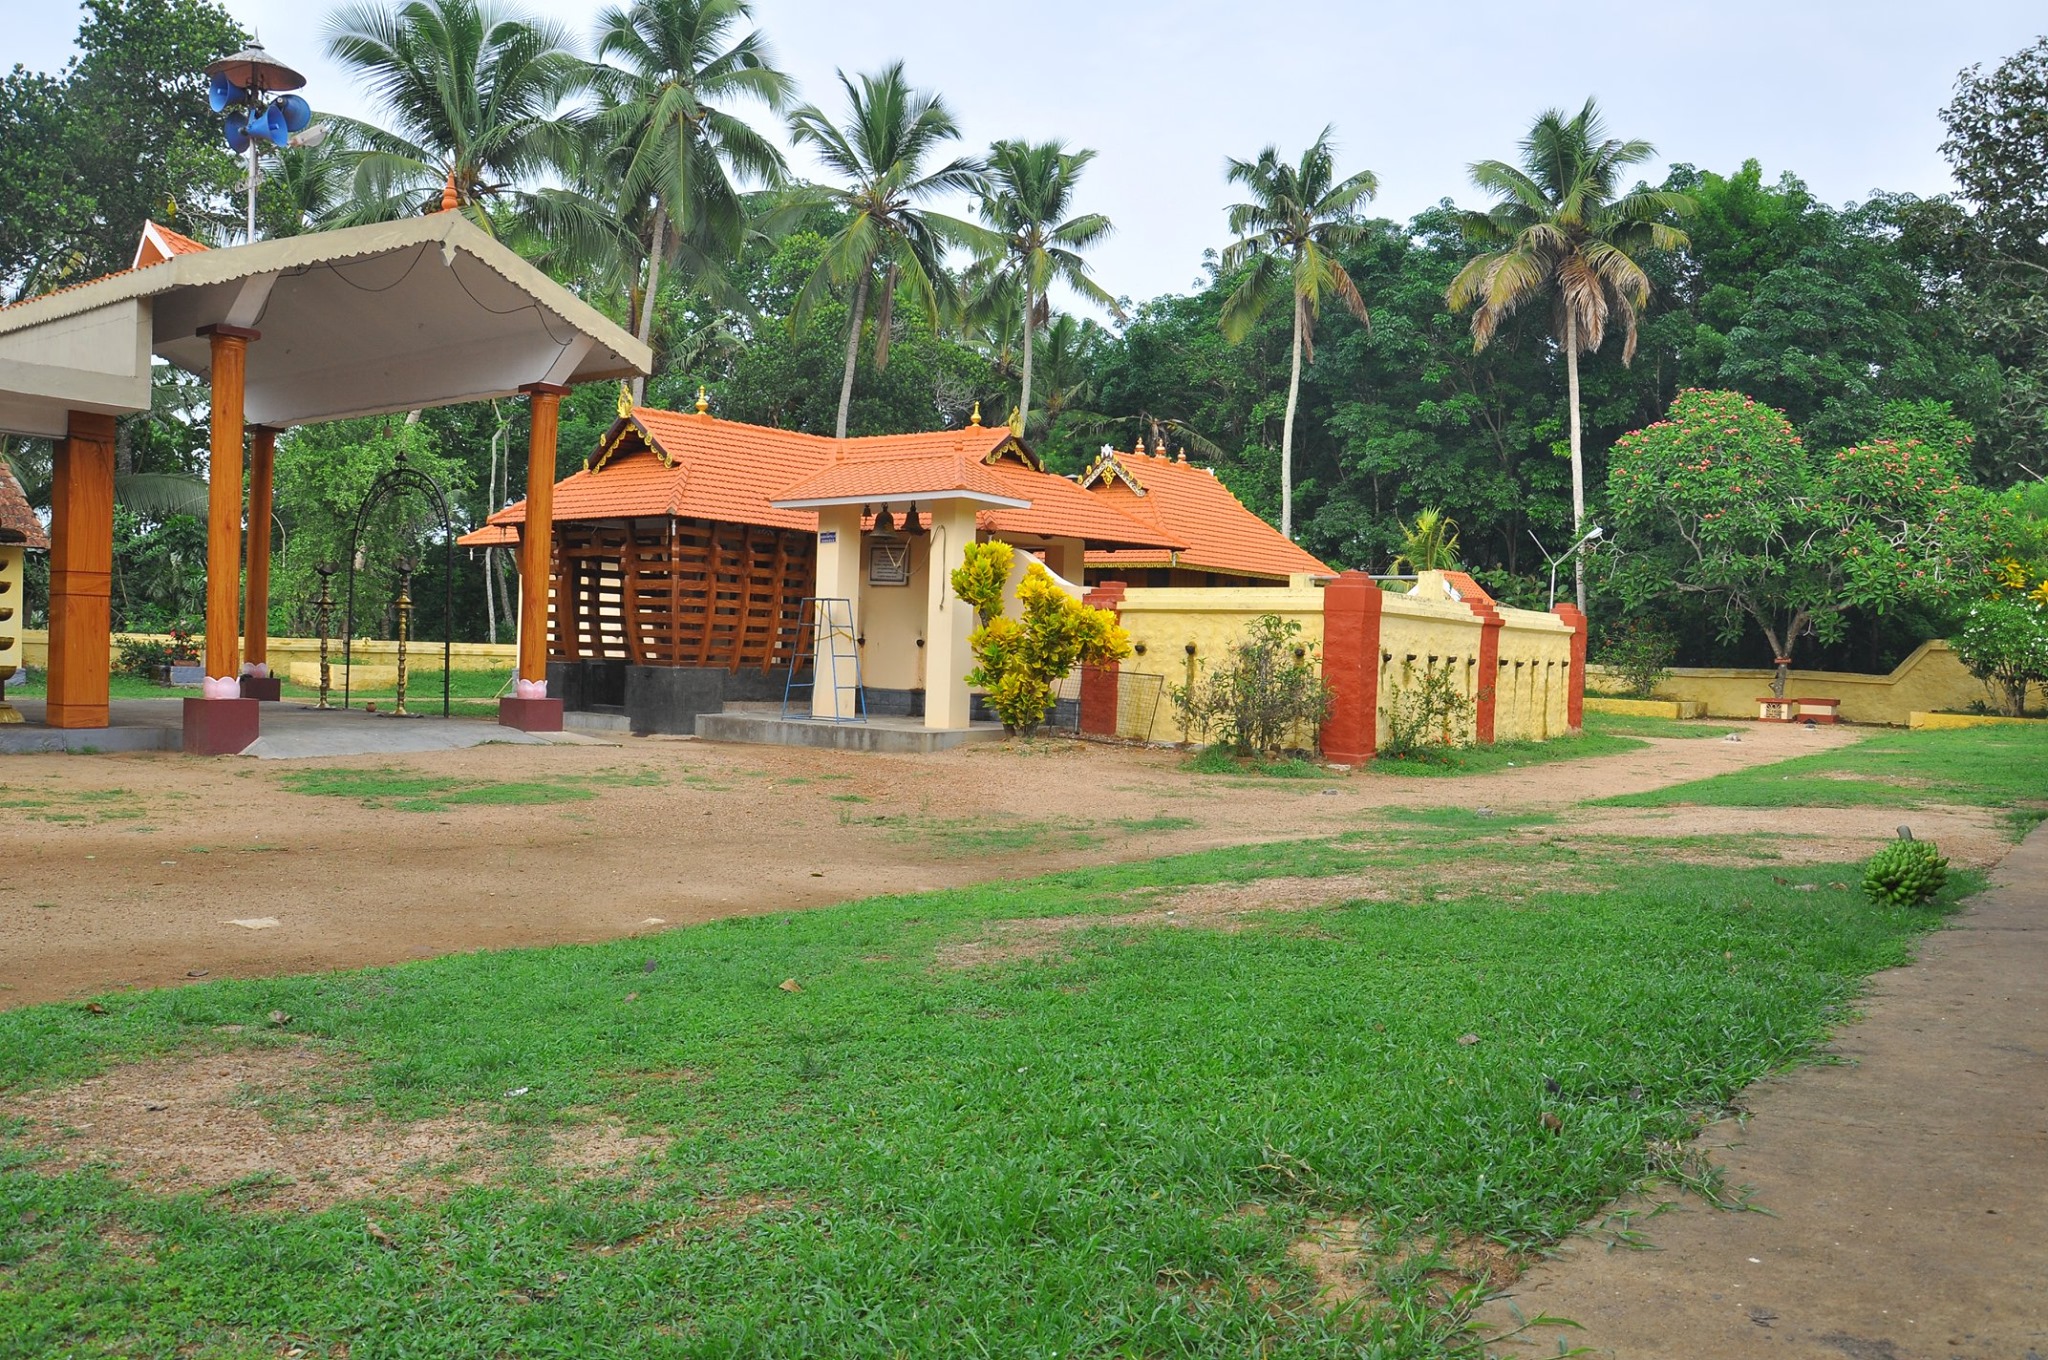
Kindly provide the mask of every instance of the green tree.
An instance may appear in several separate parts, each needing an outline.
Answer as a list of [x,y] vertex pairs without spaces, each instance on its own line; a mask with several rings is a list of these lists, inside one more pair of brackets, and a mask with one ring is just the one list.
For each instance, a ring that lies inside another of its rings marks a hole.
[[[647,264],[638,286],[635,332],[644,343],[651,340],[663,266],[672,254],[690,262],[698,276],[714,272],[738,257],[751,213],[736,180],[774,183],[786,170],[780,151],[732,110],[732,105],[754,100],[779,114],[794,88],[788,76],[775,68],[767,41],[757,29],[742,30],[753,13],[747,0],[640,0],[629,7],[610,10],[599,19],[599,64],[590,77],[604,104],[594,121],[594,132],[617,167],[617,201],[645,226],[639,243]],[[644,396],[644,379],[634,379],[635,398]]]
[[8,187],[0,208],[0,294],[28,295],[128,267],[144,220],[158,218],[203,238],[234,215],[230,198],[239,170],[221,138],[220,120],[208,107],[203,65],[245,44],[246,34],[223,9],[207,0],[86,0],[76,59],[57,78],[16,69],[0,79],[0,178]]
[[[1599,350],[1610,322],[1622,329],[1624,367],[1635,357],[1638,318],[1647,305],[1652,285],[1638,258],[1647,249],[1676,250],[1687,244],[1686,234],[1660,220],[1692,211],[1688,196],[1664,189],[1621,193],[1621,173],[1655,154],[1649,142],[1609,138],[1594,100],[1589,100],[1575,116],[1554,109],[1541,114],[1522,144],[1521,166],[1490,159],[1471,166],[1472,183],[1498,200],[1490,210],[1466,215],[1467,238],[1489,249],[1472,260],[1446,290],[1446,301],[1455,312],[1471,308],[1474,347],[1483,350],[1505,318],[1542,295],[1552,297],[1554,324],[1567,369],[1574,538],[1584,534],[1585,486],[1579,355]],[[1583,612],[1587,602],[1583,553],[1574,557],[1577,603]]]
[[1368,318],[1365,302],[1338,257],[1361,241],[1365,228],[1356,213],[1378,190],[1377,177],[1367,170],[1336,180],[1330,128],[1326,127],[1295,165],[1282,162],[1276,147],[1266,147],[1254,161],[1229,161],[1227,180],[1244,188],[1249,200],[1228,208],[1228,228],[1237,239],[1222,254],[1222,270],[1238,278],[1219,315],[1224,334],[1235,343],[1243,339],[1275,296],[1286,293],[1292,305],[1292,355],[1280,461],[1280,531],[1293,537],[1293,441],[1303,359],[1314,362],[1314,327],[1325,295],[1333,296],[1362,322]]
[[972,158],[958,157],[930,169],[946,144],[959,138],[959,128],[939,95],[909,86],[900,61],[873,75],[838,76],[847,98],[847,122],[839,125],[815,105],[805,104],[790,116],[791,133],[797,144],[810,146],[829,170],[847,182],[818,189],[824,201],[843,210],[846,218],[795,301],[791,324],[801,326],[834,288],[853,287],[835,429],[837,437],[846,437],[857,357],[869,293],[880,267],[880,298],[875,318],[874,368],[886,369],[898,288],[905,289],[929,316],[939,317],[953,287],[942,266],[946,245],[981,243],[986,235],[968,223],[918,205],[948,193],[970,193],[980,189],[982,166]]
[[1712,607],[1724,635],[1733,638],[1752,625],[1768,644],[1777,670],[1773,692],[1782,698],[1795,647],[1810,634],[1827,641],[1839,636],[1850,609],[1884,612],[1918,601],[1968,598],[1979,591],[1989,564],[2009,550],[2012,519],[1962,476],[1963,460],[1952,447],[1882,441],[1823,454],[1810,452],[1781,413],[1738,393],[1695,391],[1682,392],[1665,419],[1620,439],[1614,448],[1607,495],[1618,536],[1626,544],[1616,572],[1622,595],[1635,608],[1691,596]]
[[1122,307],[1089,275],[1082,252],[1106,238],[1113,228],[1107,217],[1097,213],[1071,215],[1077,179],[1096,154],[1091,148],[1071,153],[1058,141],[1039,143],[1005,140],[992,145],[979,212],[994,236],[968,275],[969,284],[999,291],[1012,305],[1021,305],[1020,428],[1028,428],[1032,399],[1035,333],[1050,322],[1049,288],[1058,281],[1122,318]]
[[618,250],[619,227],[586,195],[552,187],[551,179],[574,172],[580,130],[562,106],[588,72],[567,48],[567,34],[556,25],[503,15],[472,0],[409,0],[393,10],[372,2],[345,6],[329,19],[328,53],[361,81],[381,104],[387,126],[337,116],[329,120],[348,141],[354,196],[340,219],[345,222],[381,220],[439,209],[446,185],[453,184],[457,208],[494,236],[501,232],[500,211],[595,256]]
[[1405,568],[1414,572],[1456,569],[1459,565],[1459,533],[1457,524],[1439,509],[1432,507],[1418,511],[1412,524],[1404,527],[1400,549],[1389,569],[1397,572]]

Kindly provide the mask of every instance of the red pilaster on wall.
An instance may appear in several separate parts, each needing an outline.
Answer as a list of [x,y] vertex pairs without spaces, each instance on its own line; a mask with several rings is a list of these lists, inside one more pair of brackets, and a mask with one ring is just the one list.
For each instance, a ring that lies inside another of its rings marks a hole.
[[1504,622],[1492,599],[1482,593],[1475,598],[1468,597],[1465,603],[1480,620],[1482,629],[1475,681],[1475,744],[1491,744],[1495,741],[1499,664],[1500,638]]
[[1377,746],[1376,715],[1380,666],[1380,640],[1384,593],[1377,582],[1363,572],[1348,571],[1329,582],[1324,591],[1323,674],[1332,694],[1332,708],[1321,735],[1325,757],[1334,762],[1354,765],[1366,763],[1373,757]]
[[[1082,672],[1080,699],[1080,732],[1087,734],[1115,737],[1118,724],[1118,667],[1115,662],[1101,667],[1085,667]],[[1118,613],[1127,587],[1125,582],[1104,582],[1083,597],[1084,604]]]
[[1576,733],[1582,730],[1587,657],[1588,653],[1587,619],[1575,605],[1567,603],[1554,606],[1552,612],[1559,616],[1573,631],[1567,694],[1567,717],[1569,730]]

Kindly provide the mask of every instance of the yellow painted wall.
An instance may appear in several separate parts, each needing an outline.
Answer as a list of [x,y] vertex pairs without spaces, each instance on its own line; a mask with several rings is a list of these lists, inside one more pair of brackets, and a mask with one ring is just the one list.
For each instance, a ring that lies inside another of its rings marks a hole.
[[[1842,721],[1907,726],[1912,712],[1964,708],[1987,699],[1986,687],[1964,667],[1944,640],[1924,642],[1889,675],[1791,670],[1787,696],[1841,699],[1838,715]],[[1773,673],[1766,669],[1710,668],[1677,668],[1657,690],[1662,697],[1703,701],[1710,716],[1755,718],[1758,698],[1769,693]],[[1600,666],[1589,667],[1589,691],[1619,688]]]
[[0,680],[4,680],[17,667],[23,664],[24,630],[19,625],[25,622],[23,571],[25,550],[18,545],[0,546]]
[[[516,652],[511,644],[459,643],[450,647],[450,663],[453,669],[481,671],[510,670],[516,662]],[[273,637],[269,641],[269,663],[274,674],[287,674],[294,663],[318,663],[319,645],[318,639]],[[352,647],[354,660],[395,666],[396,642],[359,640]],[[48,665],[48,636],[46,630],[30,630],[23,634],[24,665],[43,670]],[[442,646],[438,641],[414,641],[408,644],[408,663],[414,668],[439,668]],[[131,638],[169,642],[168,635],[114,634],[110,640],[110,660],[118,660],[121,643]],[[344,650],[339,639],[330,642],[330,662],[338,667]]]
[[926,634],[931,536],[927,533],[896,539],[911,546],[911,578],[908,586],[880,586],[869,584],[868,577],[875,536],[862,535],[859,633],[867,639],[861,652],[862,684],[879,689],[902,690],[922,689],[924,685],[924,649],[916,644]]
[[[1121,621],[1133,639],[1134,655],[1122,664],[1121,671],[1162,676],[1159,710],[1149,733],[1152,740],[1186,741],[1165,691],[1187,683],[1191,675],[1225,654],[1255,617],[1269,612],[1301,623],[1301,641],[1319,649],[1323,634],[1323,590],[1318,586],[1259,588],[1136,588],[1123,595]],[[1495,721],[1496,740],[1540,740],[1566,732],[1571,633],[1556,615],[1503,608],[1499,656],[1511,663],[1500,670]],[[1463,603],[1388,593],[1382,616],[1378,736],[1384,744],[1396,687],[1428,668],[1449,668],[1462,695],[1473,701],[1482,682],[1478,674],[1481,622]],[[1144,709],[1127,702],[1120,706],[1120,736],[1143,738]],[[1454,736],[1462,742],[1473,739],[1469,718]]]

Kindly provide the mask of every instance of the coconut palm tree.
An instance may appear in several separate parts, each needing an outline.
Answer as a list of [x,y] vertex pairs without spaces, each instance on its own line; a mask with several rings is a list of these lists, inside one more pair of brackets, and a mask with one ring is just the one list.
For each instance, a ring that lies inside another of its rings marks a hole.
[[1241,342],[1276,295],[1289,294],[1293,305],[1291,373],[1283,427],[1281,470],[1281,533],[1292,537],[1292,446],[1302,363],[1314,361],[1313,331],[1325,295],[1333,296],[1362,322],[1369,321],[1366,305],[1338,257],[1362,242],[1366,228],[1356,211],[1376,194],[1379,182],[1371,171],[1361,171],[1339,181],[1335,177],[1331,127],[1326,127],[1295,165],[1282,161],[1275,146],[1266,147],[1255,161],[1228,161],[1227,180],[1244,187],[1250,200],[1228,208],[1228,228],[1238,238],[1221,256],[1222,271],[1242,276],[1222,307],[1220,321],[1227,340]]
[[1070,153],[1058,140],[1037,144],[1005,139],[992,146],[978,210],[994,236],[968,274],[968,283],[984,288],[1000,284],[1021,303],[1021,394],[1018,408],[1020,424],[1028,422],[1032,398],[1034,333],[1050,320],[1049,287],[1059,281],[1122,318],[1120,305],[1090,277],[1080,252],[1106,238],[1113,228],[1108,218],[1098,213],[1069,216],[1078,175],[1098,153],[1090,149]]
[[1459,531],[1456,522],[1435,507],[1419,510],[1411,525],[1398,525],[1402,535],[1400,547],[1390,566],[1391,571],[1407,570],[1414,572],[1456,569],[1459,564]]
[[[607,12],[599,20],[598,57],[588,79],[604,101],[592,127],[616,173],[618,205],[644,225],[640,243],[647,264],[638,285],[636,335],[650,342],[662,268],[671,255],[679,255],[705,273],[738,257],[749,225],[749,206],[735,179],[777,183],[786,169],[781,152],[731,110],[731,105],[754,100],[780,114],[794,89],[790,77],[775,68],[767,42],[759,31],[745,27],[751,17],[750,0],[638,0]],[[642,396],[644,379],[635,379],[635,396]]]
[[848,182],[818,189],[821,199],[846,211],[847,223],[830,239],[821,261],[796,298],[792,323],[800,325],[835,286],[854,288],[836,427],[837,436],[845,438],[860,337],[868,296],[878,268],[882,271],[876,317],[875,366],[886,367],[896,293],[903,287],[936,318],[951,285],[941,266],[947,244],[985,245],[989,235],[966,222],[918,206],[941,194],[978,192],[983,166],[972,158],[956,157],[933,169],[927,167],[960,132],[939,94],[911,88],[899,62],[874,75],[838,76],[848,100],[848,121],[839,126],[813,104],[796,109],[789,120],[794,141],[812,148],[828,169]]
[[450,185],[458,208],[488,232],[498,235],[504,210],[553,239],[582,241],[590,254],[617,248],[618,225],[588,196],[542,186],[575,164],[579,129],[561,106],[586,75],[586,67],[567,48],[566,32],[554,24],[501,13],[474,0],[410,0],[394,9],[373,2],[353,4],[335,12],[328,25],[328,54],[357,75],[383,107],[386,126],[337,116],[328,120],[346,141],[354,172],[353,201],[342,222],[379,220],[437,209]]
[[[1489,211],[1466,213],[1462,221],[1468,241],[1489,248],[1466,265],[1447,288],[1446,301],[1455,312],[1471,307],[1474,350],[1484,350],[1502,322],[1524,304],[1549,294],[1554,333],[1566,361],[1575,540],[1584,536],[1585,507],[1579,356],[1600,349],[1610,323],[1623,328],[1622,364],[1633,361],[1639,316],[1648,301],[1652,285],[1636,257],[1647,249],[1676,250],[1689,244],[1686,234],[1661,219],[1690,214],[1693,200],[1681,193],[1643,189],[1620,194],[1621,173],[1655,154],[1650,142],[1609,138],[1595,101],[1590,98],[1575,116],[1555,109],[1542,113],[1521,145],[1521,166],[1486,159],[1469,167],[1473,184],[1499,200]],[[1583,552],[1574,561],[1578,608],[1587,608]]]

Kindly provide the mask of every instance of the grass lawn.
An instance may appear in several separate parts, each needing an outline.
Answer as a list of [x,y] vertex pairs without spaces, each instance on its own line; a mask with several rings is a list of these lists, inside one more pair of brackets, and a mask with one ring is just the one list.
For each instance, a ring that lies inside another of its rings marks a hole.
[[[43,1130],[0,1113],[0,1356],[435,1356],[1434,1356],[1459,1348],[1474,1291],[1446,1293],[1438,1255],[1489,1242],[1523,1250],[1555,1240],[1625,1187],[1676,1165],[1697,1122],[1757,1076],[1810,1054],[1875,969],[1898,963],[1941,912],[1876,909],[1846,890],[1799,891],[1758,867],[1685,865],[1656,843],[1577,852],[1549,839],[1539,820],[1388,818],[1343,839],[1250,846],[668,932],[604,945],[465,955],[349,974],[229,982],[0,1013],[0,1100],[20,1100],[124,1058],[308,1046],[334,1060],[336,1077],[266,1108],[287,1131],[459,1116],[490,1131],[501,1163],[486,1177],[419,1172],[434,1191],[296,1209],[265,1207],[276,1181],[173,1194],[132,1189],[101,1166],[52,1170]],[[1327,905],[1176,929],[1164,914],[1182,889],[1213,903],[1248,882],[1371,874],[1331,889]],[[1289,1245],[1309,1230],[1335,1231],[1360,1248],[1384,1307],[1338,1314]],[[650,1138],[641,1156],[606,1171],[574,1173],[547,1159],[549,1138],[571,1148],[623,1132]],[[1854,881],[1851,867],[1817,866],[1812,878]]]
[[1583,717],[1583,730],[1589,734],[1687,739],[1723,737],[1741,731],[1739,727],[1698,720],[1675,720],[1645,715],[1586,712]]
[[[459,669],[450,673],[450,716],[495,716],[499,692],[507,683],[510,672]],[[198,697],[199,686],[168,687],[137,677],[114,673],[109,682],[111,699],[152,699]],[[408,675],[408,709],[438,715],[441,705],[442,670],[436,665],[433,669],[411,668]],[[354,689],[349,694],[350,707],[360,708],[366,699],[387,708],[396,698],[390,686]],[[47,692],[47,671],[29,671],[26,685],[7,691],[10,697],[45,699]],[[318,686],[301,686],[282,678],[280,691],[285,702],[317,703]],[[342,693],[338,672],[330,693],[330,702],[339,707]],[[338,667],[341,658],[337,647],[333,660]]]
[[1846,747],[1642,793],[1615,796],[1601,801],[1612,806],[1658,807],[1688,804],[1743,807],[1884,806],[1912,807],[1933,801],[2006,809],[2019,833],[2048,816],[2048,731],[2017,727],[1983,727],[1941,732],[1888,732]]
[[1642,748],[1645,744],[1635,737],[1597,730],[1589,724],[1579,737],[1562,736],[1543,742],[1507,741],[1485,746],[1431,747],[1411,758],[1395,758],[1382,753],[1369,767],[1373,773],[1424,777],[1463,775],[1565,760],[1603,756]]

